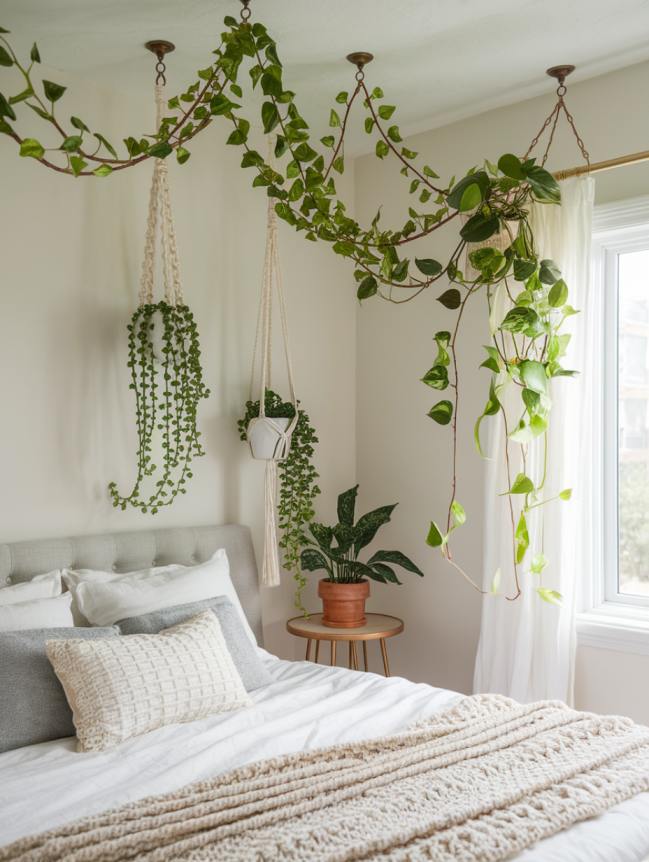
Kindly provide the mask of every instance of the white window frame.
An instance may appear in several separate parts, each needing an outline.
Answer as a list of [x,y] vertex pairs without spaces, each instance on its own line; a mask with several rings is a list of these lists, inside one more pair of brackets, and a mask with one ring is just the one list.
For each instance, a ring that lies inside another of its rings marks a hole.
[[602,500],[601,565],[598,571],[585,573],[582,588],[582,613],[578,615],[577,625],[579,644],[649,655],[649,597],[624,595],[618,591],[618,374],[619,320],[618,297],[618,254],[649,249],[649,195],[618,203],[595,207],[593,228],[591,290],[602,292],[604,317],[601,330],[604,359],[603,368],[602,431],[603,482],[601,489]]

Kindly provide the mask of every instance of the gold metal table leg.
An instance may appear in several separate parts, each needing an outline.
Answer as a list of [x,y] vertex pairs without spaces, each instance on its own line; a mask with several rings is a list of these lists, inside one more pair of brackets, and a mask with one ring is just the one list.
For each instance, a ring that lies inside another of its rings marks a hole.
[[310,660],[311,646],[312,642],[311,639],[307,639],[306,651],[306,655],[305,660],[308,661]]
[[362,644],[363,648],[364,665],[364,669],[367,673],[368,669],[368,663],[367,642],[363,640]]
[[390,672],[388,658],[387,649],[385,639],[381,638],[380,641],[380,646],[382,655],[384,671],[386,677],[390,677]]
[[352,663],[352,667],[355,671],[359,669],[358,661],[358,657],[356,645],[356,641],[350,641],[351,653]]
[[315,663],[319,663],[319,660],[320,640],[318,638],[315,643]]
[[333,640],[329,643],[331,643],[331,665],[334,666],[336,665],[336,646],[337,644],[335,640]]
[[353,669],[353,643],[350,639],[350,641],[348,641],[348,665],[349,669]]

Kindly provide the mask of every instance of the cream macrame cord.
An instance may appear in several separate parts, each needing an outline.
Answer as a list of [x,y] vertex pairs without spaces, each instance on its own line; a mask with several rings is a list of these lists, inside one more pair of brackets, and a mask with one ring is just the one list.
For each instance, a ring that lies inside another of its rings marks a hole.
[[[263,425],[275,441],[273,449],[266,459],[264,503],[265,519],[264,549],[262,564],[262,583],[267,586],[277,586],[280,582],[280,566],[278,550],[276,507],[277,491],[277,461],[287,458],[290,448],[290,440],[298,420],[298,403],[296,398],[289,344],[285,299],[283,289],[277,235],[277,219],[273,200],[269,198],[267,222],[267,236],[261,294],[257,322],[250,386],[250,400],[254,395],[256,370],[259,363],[259,416],[252,419],[248,426],[247,435],[252,451],[251,434],[256,426]],[[272,417],[265,416],[265,394],[271,383],[272,318],[274,292],[276,293],[288,379],[290,397],[295,413],[286,427]]]
[[[155,159],[149,201],[149,205],[139,297],[139,305],[152,304],[154,300],[155,264],[158,225],[160,225],[163,285],[165,301],[172,306],[184,304],[180,280],[180,271],[176,238],[170,199],[167,164],[164,159]],[[165,104],[162,85],[156,84],[155,89],[156,111],[156,128],[160,127],[164,112]]]

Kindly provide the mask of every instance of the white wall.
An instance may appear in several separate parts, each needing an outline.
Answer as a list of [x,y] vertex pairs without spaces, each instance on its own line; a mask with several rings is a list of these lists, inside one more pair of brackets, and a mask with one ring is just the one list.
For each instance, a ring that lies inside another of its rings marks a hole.
[[[240,149],[223,145],[228,131],[219,123],[192,143],[192,158],[183,168],[169,164],[185,295],[199,322],[205,375],[212,394],[199,411],[207,455],[198,461],[187,495],[156,516],[112,509],[105,487],[112,478],[126,491],[135,474],[134,404],[128,386],[126,363],[126,325],[136,306],[151,166],[143,165],[102,180],[64,177],[18,155],[15,143],[0,134],[0,376],[3,406],[0,436],[0,541],[177,525],[241,522],[252,525],[259,559],[262,521],[263,464],[252,461],[235,428],[247,395],[265,238],[266,198],[262,190],[249,188],[253,173],[239,169]],[[306,242],[281,223],[280,236],[297,388],[320,436],[317,456],[325,507],[339,490],[352,483],[355,475],[355,302],[344,264],[326,248]],[[111,96],[74,79],[62,105],[65,114],[75,113],[117,141],[128,133],[148,131],[153,116],[150,93]],[[287,578],[280,589],[266,592],[264,620],[268,648],[292,658],[299,646],[284,630],[285,619],[293,613],[291,581]],[[352,198],[352,169],[342,183]]]
[[[414,555],[427,571],[423,582],[409,578],[407,586],[374,588],[373,607],[392,610],[406,620],[406,632],[392,645],[394,671],[431,683],[470,692],[479,627],[480,599],[424,542],[428,521],[445,517],[449,493],[450,434],[425,416],[435,396],[418,380],[433,362],[433,332],[450,328],[456,316],[434,300],[441,287],[397,309],[375,299],[364,304],[358,316],[357,474],[366,506],[397,500],[401,502],[390,530],[390,544]],[[566,99],[594,161],[648,148],[649,120],[644,102],[649,82],[649,63],[571,86]],[[468,120],[413,137],[407,142],[444,178],[461,174],[487,157],[494,161],[504,152],[523,153],[554,102],[550,95],[479,115]],[[469,310],[461,350],[462,404],[460,410],[459,483],[457,497],[468,509],[469,521],[455,540],[456,557],[463,566],[480,579],[484,498],[484,470],[472,444],[472,426],[486,399],[488,373],[477,368],[487,336],[485,312],[478,299]],[[578,707],[625,713],[644,721],[649,720],[649,699],[640,682],[649,670],[649,658],[584,648],[579,650],[576,689]],[[384,201],[384,224],[399,227],[408,202],[407,185],[394,166],[368,156],[356,161],[356,215],[366,223]],[[597,176],[597,202],[605,202],[648,193],[649,165],[621,169]],[[580,163],[581,156],[565,127],[558,135],[548,167],[559,170]],[[445,260],[453,242],[454,230],[447,230],[420,244],[415,254]]]

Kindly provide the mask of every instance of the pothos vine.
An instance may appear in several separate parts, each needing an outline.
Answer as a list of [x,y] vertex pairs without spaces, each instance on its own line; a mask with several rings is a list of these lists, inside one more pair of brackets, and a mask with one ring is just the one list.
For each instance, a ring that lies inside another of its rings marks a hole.
[[[547,149],[540,163],[529,152],[522,158],[509,154],[471,170],[459,181],[441,182],[435,170],[418,161],[418,153],[404,145],[398,125],[392,122],[396,107],[386,102],[382,88],[366,86],[363,61],[359,61],[353,89],[338,93],[328,119],[331,131],[315,145],[292,90],[285,87],[278,47],[263,24],[250,22],[249,0],[244,0],[241,21],[229,15],[212,63],[198,72],[198,79],[168,103],[168,112],[155,133],[124,138],[127,157],[120,158],[108,139],[74,115],[66,124],[56,112],[66,88],[49,81],[35,82],[32,74],[41,57],[35,44],[28,62],[21,63],[0,27],[0,65],[14,68],[22,80],[21,89],[9,99],[0,94],[0,131],[18,143],[20,154],[67,175],[104,177],[152,158],[174,156],[181,165],[190,159],[189,142],[220,116],[231,129],[226,144],[243,148],[241,167],[254,169],[253,187],[262,187],[276,202],[277,215],[312,241],[329,242],[334,252],[353,261],[359,301],[376,296],[393,303],[408,302],[442,279],[451,285],[437,297],[443,306],[458,313],[453,330],[436,332],[437,355],[422,381],[435,390],[450,390],[450,396],[435,403],[428,414],[437,423],[451,426],[453,445],[451,496],[443,527],[432,521],[426,541],[479,590],[477,583],[454,561],[450,545],[455,530],[466,522],[466,512],[456,498],[459,389],[457,338],[469,298],[481,294],[486,300],[491,320],[491,340],[483,366],[491,373],[488,400],[474,428],[478,449],[483,418],[502,413],[505,422],[508,495],[512,525],[512,550],[515,585],[510,600],[520,596],[519,567],[525,562],[529,546],[528,516],[534,508],[571,495],[568,489],[546,497],[547,449],[540,477],[526,473],[528,447],[537,439],[547,442],[551,381],[574,373],[561,365],[570,336],[562,331],[564,322],[574,311],[567,301],[568,289],[553,261],[539,259],[528,217],[531,203],[560,203],[559,185],[545,167]],[[376,157],[396,159],[413,200],[403,225],[395,230],[382,226],[380,208],[366,229],[350,216],[337,194],[335,180],[345,169],[344,141],[355,104],[365,110],[364,129],[374,139]],[[262,91],[261,122],[264,133],[274,139],[274,167],[250,144],[251,121],[242,114],[244,67],[251,87]],[[459,241],[446,264],[429,257],[406,257],[402,250],[454,221],[458,228]],[[44,120],[54,137],[48,146],[18,133],[16,109],[26,106]],[[562,110],[572,123],[564,102],[565,87],[561,78],[557,104],[541,129],[550,128],[550,141]],[[519,411],[513,426],[503,404],[503,391],[512,386],[520,396]],[[463,271],[469,244],[490,242],[504,236],[503,248],[487,247],[468,252],[473,278]],[[546,562],[540,551],[531,559],[530,570],[540,577]],[[519,445],[522,470],[513,475],[510,446]],[[561,596],[538,583],[540,597],[556,603]]]

